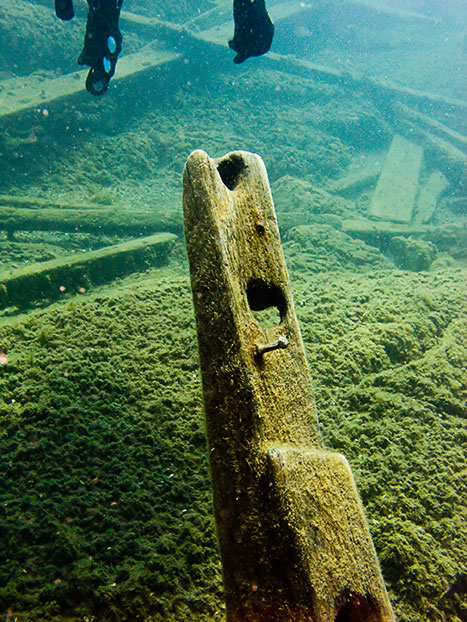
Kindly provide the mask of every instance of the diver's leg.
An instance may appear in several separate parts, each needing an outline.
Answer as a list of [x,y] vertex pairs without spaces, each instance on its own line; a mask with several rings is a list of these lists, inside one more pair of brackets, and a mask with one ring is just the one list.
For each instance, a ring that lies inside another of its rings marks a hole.
[[122,37],[118,25],[118,21],[123,0],[88,0],[89,12],[87,20],[84,47],[78,61],[79,65],[87,65],[91,67],[86,80],[86,87],[93,95],[101,95],[107,90],[109,82],[115,71],[117,60],[122,48]]

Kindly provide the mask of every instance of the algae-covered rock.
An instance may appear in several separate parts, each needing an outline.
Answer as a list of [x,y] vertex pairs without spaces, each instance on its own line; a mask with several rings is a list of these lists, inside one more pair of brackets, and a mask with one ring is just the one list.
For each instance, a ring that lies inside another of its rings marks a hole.
[[431,242],[421,239],[417,239],[410,237],[398,236],[394,236],[390,239],[387,251],[394,257],[396,265],[401,269],[417,272],[429,269],[437,254],[436,246]]
[[[212,621],[222,617],[221,572],[213,523],[192,302],[187,279],[174,274],[161,280],[132,282],[132,286],[80,298],[0,324],[0,349],[8,360],[0,365],[0,453],[5,474],[0,481],[3,538],[0,543],[0,607],[22,622],[100,620],[174,622],[181,620]],[[451,270],[435,273],[342,270],[324,273],[296,271],[286,242],[296,307],[312,373],[321,429],[327,446],[346,455],[355,473],[387,585],[400,622],[455,621],[455,604],[462,600],[460,576],[466,565],[465,460],[467,387],[465,382],[467,285],[465,270]],[[297,246],[314,239],[305,226],[295,233]],[[334,237],[340,233],[325,227],[324,232],[337,247],[354,241]]]
[[328,270],[339,270],[355,268],[364,269],[388,267],[389,263],[382,253],[360,240],[354,239],[345,233],[336,229],[328,224],[316,224],[296,226],[288,231],[285,237],[284,248],[289,269],[301,273],[316,273]]
[[305,180],[287,175],[272,183],[272,192],[279,223],[281,229],[287,229],[294,226],[308,224],[313,221],[314,216],[320,214],[327,214],[342,217],[350,217],[354,208],[354,204],[347,200],[327,192],[323,189]]

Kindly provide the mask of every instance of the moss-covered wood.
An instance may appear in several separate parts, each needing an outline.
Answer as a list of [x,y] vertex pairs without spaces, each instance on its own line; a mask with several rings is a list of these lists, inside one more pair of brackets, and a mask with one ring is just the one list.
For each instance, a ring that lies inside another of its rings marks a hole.
[[[187,160],[184,176],[185,229],[197,326],[216,519],[223,569],[228,622],[332,622],[354,618],[371,622],[392,622],[394,618],[352,475],[344,457],[324,451],[320,437],[309,374],[291,292],[265,167],[259,155],[236,151],[215,161],[198,149]],[[263,323],[254,313],[268,310],[276,316],[271,325]]]
[[413,212],[423,154],[423,149],[419,146],[401,136],[395,134],[387,155],[368,211],[371,216],[382,220],[396,222],[411,222]]
[[26,307],[36,301],[44,299],[57,299],[66,292],[71,293],[83,292],[94,286],[110,282],[114,279],[131,273],[145,270],[150,267],[163,265],[177,237],[172,233],[160,233],[149,237],[131,241],[97,250],[25,266],[9,273],[0,273],[0,305],[4,307],[9,306]]
[[467,238],[467,231],[465,226],[461,223],[454,222],[441,226],[414,224],[406,225],[396,223],[376,222],[365,219],[350,219],[342,221],[342,230],[350,236],[363,240],[367,243],[378,248],[385,253],[391,243],[393,237],[408,237],[428,241],[434,244],[440,251],[449,253],[455,258],[466,258]]
[[90,206],[55,206],[49,202],[38,203],[33,199],[12,198],[0,200],[0,230],[6,231],[11,238],[15,231],[51,231],[96,233],[100,234],[145,235],[158,231],[180,231],[181,224],[175,216],[163,216],[156,210],[130,210],[118,207]]

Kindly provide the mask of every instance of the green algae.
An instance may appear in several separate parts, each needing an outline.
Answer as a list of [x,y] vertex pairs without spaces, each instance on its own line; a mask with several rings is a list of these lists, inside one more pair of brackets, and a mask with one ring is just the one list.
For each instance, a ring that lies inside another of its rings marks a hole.
[[13,362],[1,368],[2,463],[9,486],[1,491],[4,528],[9,536],[2,554],[2,610],[12,608],[21,619],[51,619],[55,615],[94,616],[105,619],[146,619],[149,610],[154,620],[180,619],[188,603],[200,612],[200,619],[211,619],[211,614],[221,606],[219,572],[212,524],[194,331],[181,328],[180,321],[189,324],[191,307],[186,284],[182,306],[175,310],[169,299],[176,299],[177,285],[167,284],[158,292],[81,301],[9,326],[1,341]]
[[[394,225],[386,237],[379,227],[360,243],[342,230],[342,219],[364,214],[369,197],[346,201],[323,190],[349,167],[357,152],[385,148],[392,132],[383,113],[393,101],[373,104],[367,93],[304,76],[305,71],[268,71],[267,66],[230,69],[216,56],[197,66],[198,77],[180,61],[171,72],[160,71],[118,89],[98,105],[84,97],[51,105],[48,118],[39,110],[10,121],[0,140],[2,190],[82,203],[88,200],[151,211],[164,222],[180,225],[181,171],[188,153],[199,146],[215,156],[240,147],[261,153],[268,167],[301,324],[313,377],[323,434],[329,446],[346,454],[355,472],[385,576],[400,622],[458,622],[465,607],[466,526],[465,503],[465,362],[467,355],[465,324],[465,271],[439,270],[438,250],[466,260],[462,238],[448,232],[425,233],[426,239],[394,242]],[[126,290],[115,287],[0,324],[0,350],[8,355],[8,364],[0,366],[0,467],[0,521],[5,535],[0,556],[0,611],[21,621],[52,620],[63,622],[210,620],[222,618],[221,572],[213,526],[194,326],[188,280],[174,273],[150,286],[136,276]],[[58,37],[47,72],[34,77],[40,82],[59,66],[74,70],[73,45],[79,51],[83,32],[75,19],[67,38]],[[3,264],[50,260],[60,244],[27,246],[18,242],[3,243]],[[158,14],[163,18],[195,16],[193,3],[158,2]],[[11,52],[21,57],[25,39],[45,31],[45,13],[35,25],[20,30]],[[429,274],[405,274],[391,269],[383,253],[391,254],[401,268],[434,270]],[[125,32],[125,51],[132,50],[137,37]],[[451,201],[444,216],[448,220],[461,209]],[[129,210],[116,217],[128,228]],[[138,0],[138,7],[152,8],[153,0]],[[214,65],[223,72],[212,80]]]
[[[368,516],[372,533],[389,590],[399,621],[427,619],[452,621],[459,620],[442,596],[461,576],[466,560],[465,461],[463,450],[467,437],[465,425],[467,386],[465,379],[465,362],[467,356],[465,271],[420,276],[398,273],[376,276],[348,275],[348,279],[333,279],[327,292],[323,293],[324,275],[318,277],[311,296],[306,283],[300,285],[296,299],[305,301],[298,310],[315,382],[318,409],[325,439],[330,446],[343,452],[351,463]],[[427,304],[426,287],[432,293]]]
[[[222,610],[221,575],[212,518],[196,342],[188,280],[174,274],[148,287],[148,281],[56,306],[1,325],[0,344],[10,361],[0,368],[1,403],[2,517],[8,548],[1,552],[2,610],[12,609],[18,620],[150,620],[215,619]],[[467,353],[465,326],[465,271],[421,275],[385,271],[375,274],[329,273],[296,278],[294,295],[314,381],[322,431],[328,445],[346,454],[356,475],[383,570],[399,620],[405,622],[426,619],[454,622],[452,600],[443,596],[465,567],[465,458],[460,449],[467,439],[464,425],[466,389],[463,367]]]

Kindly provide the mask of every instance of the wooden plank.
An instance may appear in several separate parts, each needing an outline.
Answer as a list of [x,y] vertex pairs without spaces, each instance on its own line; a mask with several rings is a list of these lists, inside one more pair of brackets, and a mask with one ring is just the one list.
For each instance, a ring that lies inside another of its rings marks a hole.
[[416,110],[414,110],[403,104],[399,104],[393,107],[397,113],[411,122],[414,122],[432,132],[446,141],[451,143],[454,147],[466,153],[467,151],[467,137],[459,132],[454,130],[437,120]]
[[422,224],[429,221],[432,217],[437,207],[438,201],[440,197],[449,185],[449,182],[444,175],[439,171],[437,170],[432,172],[427,182],[423,187],[418,195],[414,220],[414,224]]
[[[2,89],[0,99],[0,118],[35,107],[43,108],[55,100],[84,92],[84,83],[88,70],[81,70],[55,78],[45,78],[41,76],[31,76],[20,78],[9,79],[2,82]],[[161,66],[180,58],[180,54],[172,52],[160,51],[147,47],[140,52],[122,57],[118,62],[115,76],[112,80],[117,81],[157,66]]]
[[384,220],[398,222],[411,222],[418,185],[418,181],[423,154],[423,149],[419,146],[412,143],[399,135],[395,135],[382,169],[369,209],[370,216]]
[[45,299],[55,300],[66,293],[77,293],[137,271],[143,271],[149,267],[163,265],[176,239],[175,235],[168,233],[160,233],[152,236],[135,240],[93,251],[73,255],[22,267],[12,271],[0,273],[0,306],[5,307],[9,306],[26,307],[38,300]]
[[364,0],[346,0],[346,3],[348,3],[367,10],[377,14],[384,14],[402,20],[411,20],[428,22],[435,25],[439,23],[439,19],[429,16],[411,11],[407,11],[394,8],[387,5],[379,4]]
[[50,199],[41,197],[18,195],[0,194],[0,206],[17,207],[21,207],[31,209],[43,209],[47,208],[62,209],[71,209],[84,210],[88,209],[93,210],[110,210],[115,208],[115,206],[109,205],[105,205],[101,203],[76,203],[67,201],[63,202],[56,199]]
[[379,158],[359,160],[358,165],[353,165],[344,176],[329,183],[326,189],[328,192],[349,198],[355,198],[360,194],[362,190],[368,189],[376,184],[381,172],[381,162]]
[[38,206],[33,203],[26,207],[18,207],[8,204],[0,207],[0,230],[7,231],[11,238],[16,231],[47,231],[84,232],[101,234],[146,235],[159,231],[181,232],[182,224],[175,213],[171,220],[168,216],[161,217],[156,210],[131,210],[120,207],[90,206]]
[[414,133],[424,139],[425,143],[425,159],[429,166],[441,170],[451,183],[456,184],[461,189],[467,186],[467,154],[454,146],[451,142],[444,139],[420,128],[416,128]]
[[368,244],[376,247],[384,252],[393,237],[408,237],[426,240],[434,243],[439,250],[457,256],[461,254],[465,257],[467,246],[467,229],[463,222],[454,221],[443,225],[411,224],[400,224],[382,221],[378,222],[362,218],[348,219],[342,221],[342,231],[355,238],[360,239]]

